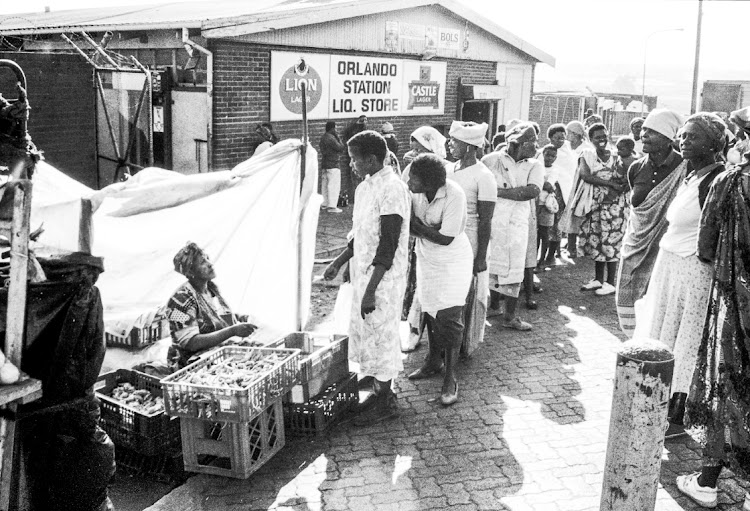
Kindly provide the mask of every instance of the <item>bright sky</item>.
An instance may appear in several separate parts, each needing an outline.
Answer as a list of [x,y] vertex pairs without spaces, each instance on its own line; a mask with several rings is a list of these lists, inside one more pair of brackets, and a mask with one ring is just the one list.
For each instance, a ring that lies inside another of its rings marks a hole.
[[[475,11],[480,12],[498,24],[555,57],[557,62],[555,69],[543,64],[537,67],[535,90],[583,90],[586,86],[597,92],[640,93],[643,75],[644,43],[648,43],[646,78],[646,94],[659,96],[659,106],[672,108],[684,113],[689,111],[690,105],[695,50],[698,0],[507,0],[459,0]],[[750,80],[750,67],[743,63],[740,41],[744,21],[750,19],[750,2],[738,1],[704,0],[699,84],[708,79]],[[0,5],[0,20],[5,13],[41,11],[47,6],[54,10],[60,10],[101,6],[102,0],[1,0]],[[167,0],[109,0],[114,5],[133,5],[171,3]],[[683,31],[665,31],[679,28]]]

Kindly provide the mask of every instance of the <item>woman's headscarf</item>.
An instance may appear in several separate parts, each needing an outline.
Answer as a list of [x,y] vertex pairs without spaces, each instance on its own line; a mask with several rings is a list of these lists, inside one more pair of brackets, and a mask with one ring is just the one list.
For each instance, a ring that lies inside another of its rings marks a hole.
[[579,121],[574,120],[570,122],[566,125],[566,130],[569,134],[571,132],[580,135],[584,140],[586,137],[584,124]]
[[485,137],[488,127],[486,123],[477,124],[477,123],[469,121],[453,121],[449,132],[450,136],[476,147],[483,147],[485,142]]
[[685,123],[693,123],[703,131],[709,138],[712,144],[713,151],[717,153],[723,151],[726,140],[725,134],[727,127],[723,120],[718,116],[712,113],[706,112],[698,112],[687,119]]
[[411,135],[417,142],[432,153],[443,159],[447,158],[446,157],[445,145],[446,139],[439,131],[432,127],[428,126],[422,126],[414,131]]
[[173,257],[174,270],[189,278],[192,276],[194,268],[204,260],[206,259],[206,254],[198,245],[193,242],[189,242]]

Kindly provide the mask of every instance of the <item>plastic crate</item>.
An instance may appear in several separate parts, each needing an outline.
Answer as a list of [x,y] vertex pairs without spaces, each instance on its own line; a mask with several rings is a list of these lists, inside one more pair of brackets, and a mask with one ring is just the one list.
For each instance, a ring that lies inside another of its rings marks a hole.
[[170,448],[180,447],[180,432],[179,419],[168,417],[164,411],[148,414],[137,410],[111,397],[112,390],[121,383],[130,383],[137,389],[147,389],[155,397],[162,397],[161,385],[158,378],[129,369],[121,369],[100,375],[95,385],[96,395],[100,401],[101,418],[100,423],[117,447],[124,447],[147,456],[159,454]]
[[184,467],[186,471],[243,479],[247,478],[257,470],[285,445],[285,435],[281,400],[279,398],[249,422],[218,422],[195,419],[182,419],[181,424]]
[[309,401],[333,384],[347,377],[349,373],[348,358],[348,336],[342,335],[329,335],[321,336],[306,332],[294,332],[274,342],[270,345],[301,350],[299,384],[294,387],[287,399],[293,402],[302,404]]
[[[161,380],[161,385],[164,392],[164,401],[167,415],[215,421],[247,422],[262,412],[276,399],[287,393],[297,382],[299,375],[299,350],[239,347],[221,347],[205,358],[186,367]],[[271,371],[261,375],[246,387],[227,387],[200,385],[179,381],[185,374],[234,356],[244,356],[249,352],[257,352],[262,354],[272,352],[285,354],[284,359],[275,365]]]
[[284,418],[286,431],[291,436],[307,436],[324,434],[330,427],[340,421],[359,401],[359,394],[357,386],[357,373],[349,373],[346,378],[330,386],[309,402],[301,404],[290,402],[284,402],[285,413]]
[[130,349],[139,349],[150,345],[169,335],[169,323],[166,318],[160,317],[149,325],[142,328],[132,328],[129,333],[122,335],[115,332],[108,328],[105,329],[105,338],[107,346]]

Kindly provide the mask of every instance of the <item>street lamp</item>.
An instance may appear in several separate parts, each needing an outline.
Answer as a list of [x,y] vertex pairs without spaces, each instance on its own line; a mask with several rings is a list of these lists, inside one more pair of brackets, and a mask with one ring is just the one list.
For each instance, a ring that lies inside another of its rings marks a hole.
[[646,64],[648,44],[650,38],[654,35],[660,33],[678,31],[683,31],[683,28],[674,28],[670,29],[663,29],[652,32],[647,36],[644,45],[643,69],[642,78],[642,88],[641,111],[641,116],[643,116],[645,103],[645,93],[646,71]]

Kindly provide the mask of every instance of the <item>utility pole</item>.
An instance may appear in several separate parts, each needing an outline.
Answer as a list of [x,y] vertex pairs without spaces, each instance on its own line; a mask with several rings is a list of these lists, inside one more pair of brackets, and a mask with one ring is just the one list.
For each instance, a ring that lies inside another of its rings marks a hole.
[[698,9],[697,30],[694,67],[692,93],[691,108],[691,114],[695,113],[697,109],[698,85],[699,75],[700,47],[701,41],[702,19],[702,8],[703,0],[698,0]]

